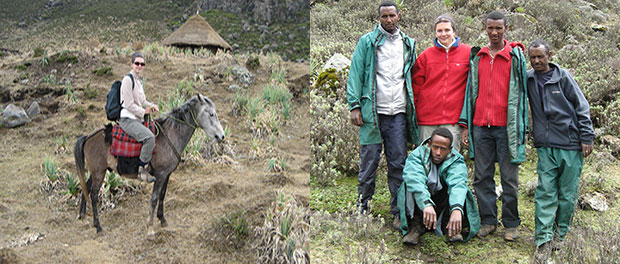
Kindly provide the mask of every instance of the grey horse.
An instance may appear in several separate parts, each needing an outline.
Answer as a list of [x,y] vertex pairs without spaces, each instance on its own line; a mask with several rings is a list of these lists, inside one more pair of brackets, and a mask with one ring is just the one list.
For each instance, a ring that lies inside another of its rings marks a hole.
[[[197,128],[202,128],[209,137],[222,141],[225,135],[218,118],[214,103],[205,96],[198,94],[185,102],[182,106],[176,108],[156,120],[158,130],[156,134],[156,147],[150,165],[150,172],[156,179],[152,192],[150,216],[147,225],[152,230],[153,218],[156,206],[158,206],[157,215],[163,228],[168,225],[164,215],[164,200],[170,175],[177,167],[181,160],[178,153],[182,153]],[[79,137],[74,147],[74,155],[82,191],[79,214],[77,219],[82,219],[85,213],[87,201],[92,203],[94,224],[99,234],[102,230],[99,222],[97,208],[98,194],[104,180],[106,170],[116,171],[117,159],[110,154],[112,125],[108,124],[105,128],[100,129],[89,135]],[[91,176],[86,183],[84,175],[86,171],[85,166],[86,164]],[[137,174],[124,174],[123,177],[136,179]]]

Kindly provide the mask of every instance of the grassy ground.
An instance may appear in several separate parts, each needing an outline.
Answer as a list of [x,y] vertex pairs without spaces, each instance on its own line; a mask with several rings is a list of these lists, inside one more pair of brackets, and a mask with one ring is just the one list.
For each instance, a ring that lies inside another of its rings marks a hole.
[[[490,263],[529,263],[534,253],[534,211],[535,207],[533,195],[526,192],[525,184],[536,177],[536,153],[530,149],[528,153],[528,160],[520,165],[519,180],[519,212],[522,223],[518,229],[520,237],[517,242],[504,242],[503,237],[503,227],[500,226],[496,232],[485,238],[475,238],[465,243],[449,243],[443,238],[430,233],[424,233],[418,246],[401,245],[401,233],[391,229],[391,215],[389,211],[389,195],[385,170],[379,170],[373,203],[372,216],[358,217],[355,211],[355,204],[357,193],[357,179],[353,177],[339,178],[334,186],[328,187],[312,186],[310,206],[315,213],[312,220],[312,251],[313,260],[322,263],[381,263],[385,261],[392,261],[396,263]],[[607,225],[614,224],[620,212],[620,207],[615,199],[615,187],[599,189],[612,198],[609,211],[604,213],[588,210],[578,209],[575,215],[573,227],[574,232],[592,227],[596,230],[609,230]],[[583,192],[595,189],[591,183],[595,181],[592,166],[596,163],[596,155],[586,160],[585,172],[581,179],[580,187]],[[616,165],[607,166],[599,172],[601,176],[617,173],[620,168]],[[501,215],[501,201],[498,201],[498,215]],[[495,179],[499,184],[499,173],[497,169]],[[613,179],[611,185],[619,180]],[[569,240],[574,238],[569,236]]]

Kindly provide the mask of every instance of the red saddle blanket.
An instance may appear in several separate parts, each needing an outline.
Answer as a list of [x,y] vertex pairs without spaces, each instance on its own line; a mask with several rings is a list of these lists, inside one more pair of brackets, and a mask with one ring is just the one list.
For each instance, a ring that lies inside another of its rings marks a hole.
[[[127,157],[136,157],[140,156],[140,151],[143,144],[137,141],[126,133],[121,129],[120,125],[114,124],[112,131],[112,144],[110,149],[110,153],[114,156]],[[148,127],[151,131],[151,132],[155,133],[155,125],[153,121],[148,122]],[[147,121],[145,121],[143,125],[147,126]],[[152,152],[155,153],[155,151]]]

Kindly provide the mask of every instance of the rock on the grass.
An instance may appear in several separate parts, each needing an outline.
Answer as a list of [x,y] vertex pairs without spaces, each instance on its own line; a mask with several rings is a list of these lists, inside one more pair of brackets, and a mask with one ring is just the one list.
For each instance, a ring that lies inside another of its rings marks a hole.
[[323,72],[324,70],[333,68],[337,71],[339,71],[347,67],[348,66],[350,66],[351,62],[348,58],[343,55],[339,53],[335,53],[325,64],[323,68]]
[[591,209],[596,211],[603,212],[607,211],[609,208],[607,204],[606,198],[603,194],[596,192],[592,192],[594,193],[590,193],[586,194],[580,199],[582,207]]
[[501,185],[502,184],[498,185],[497,185],[495,189],[496,194],[498,199],[501,199],[503,193],[503,189]]
[[12,128],[20,126],[25,124],[31,121],[25,110],[21,107],[16,106],[13,104],[9,104],[4,110],[0,118],[0,125],[4,127]]
[[31,118],[40,114],[41,113],[40,110],[39,104],[37,102],[33,102],[29,107],[27,111],[26,111],[29,117]]
[[612,154],[618,157],[619,155],[620,157],[620,138],[616,137],[612,135],[605,135],[601,137],[601,141],[607,146],[610,148]]
[[234,84],[232,85],[231,85],[228,87],[229,91],[234,92],[236,92],[242,89],[239,85]]
[[538,177],[535,177],[531,179],[526,183],[526,194],[529,196],[534,196],[536,188],[537,188],[538,184]]
[[247,87],[253,82],[254,78],[254,77],[249,71],[249,70],[244,67],[240,66],[234,66],[231,71],[236,80],[244,86]]

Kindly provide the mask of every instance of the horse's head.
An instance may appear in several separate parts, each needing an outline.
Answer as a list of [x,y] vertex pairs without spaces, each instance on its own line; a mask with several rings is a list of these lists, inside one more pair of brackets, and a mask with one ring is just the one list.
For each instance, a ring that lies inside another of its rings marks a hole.
[[214,138],[219,142],[224,141],[225,134],[223,130],[217,115],[215,106],[213,102],[205,96],[199,94],[195,96],[197,97],[197,102],[194,106],[196,111],[196,121],[201,128],[205,131],[208,136]]

